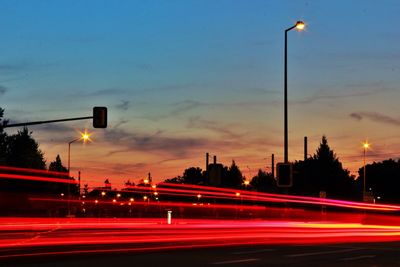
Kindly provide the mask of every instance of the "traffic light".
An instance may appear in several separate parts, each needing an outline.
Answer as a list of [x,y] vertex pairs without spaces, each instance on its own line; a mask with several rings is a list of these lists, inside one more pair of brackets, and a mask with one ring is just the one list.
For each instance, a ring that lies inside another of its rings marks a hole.
[[277,166],[277,179],[278,177],[277,183],[278,187],[291,187],[292,185],[292,164],[290,163],[278,163]]
[[93,127],[96,128],[107,128],[107,108],[105,107],[94,107],[93,110]]

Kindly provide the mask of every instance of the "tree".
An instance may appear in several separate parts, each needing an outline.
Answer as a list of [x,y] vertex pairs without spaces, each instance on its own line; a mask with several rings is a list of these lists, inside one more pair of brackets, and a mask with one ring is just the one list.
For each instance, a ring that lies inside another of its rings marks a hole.
[[106,179],[104,182],[105,186],[103,187],[108,188],[112,189],[111,188],[111,184],[109,180],[110,179]]
[[7,124],[8,121],[3,119],[4,113],[4,109],[0,108],[0,165],[4,165],[6,164],[7,146],[7,134],[4,132],[3,127],[4,124]]
[[184,183],[184,181],[182,177],[180,176],[178,176],[173,178],[169,178],[163,181],[166,183],[173,183],[180,184]]
[[135,183],[130,181],[130,179],[128,179],[125,183],[125,187],[129,188],[130,187],[135,186]]
[[292,193],[304,194],[318,196],[321,191],[325,191],[328,197],[335,198],[355,198],[356,196],[355,183],[353,178],[349,175],[349,171],[343,168],[342,164],[339,160],[334,152],[330,148],[327,139],[324,135],[319,147],[313,157],[303,161],[296,162],[294,165],[294,185],[292,189]]
[[[400,189],[400,160],[396,161],[392,159],[388,159],[381,162],[374,162],[371,164],[366,165],[366,190],[371,190],[375,197],[379,197],[380,201],[389,202],[400,202],[399,187]],[[363,180],[364,166],[358,170],[359,176],[357,182],[358,187],[361,192],[363,189]]]
[[88,195],[89,193],[89,187],[87,183],[85,185],[84,183],[84,188],[83,189],[84,195]]
[[19,130],[17,134],[7,137],[6,163],[9,166],[37,169],[46,169],[46,165],[43,152],[39,149],[39,145],[31,136],[32,132],[28,132],[28,128],[24,127],[20,132]]
[[267,173],[259,169],[258,174],[252,178],[252,179],[250,183],[257,191],[262,192],[274,193],[278,192],[277,183],[275,179],[272,174],[273,173]]
[[68,172],[68,169],[62,165],[61,159],[59,155],[57,155],[55,161],[51,162],[49,166],[49,171],[64,172]]
[[242,186],[244,179],[242,174],[239,168],[236,164],[234,160],[232,160],[232,162],[231,166],[227,169],[224,168],[222,172],[222,187],[236,188],[240,188]]
[[191,184],[197,184],[202,183],[203,180],[202,169],[198,167],[191,167],[187,169],[186,168],[183,174],[183,179],[184,183]]

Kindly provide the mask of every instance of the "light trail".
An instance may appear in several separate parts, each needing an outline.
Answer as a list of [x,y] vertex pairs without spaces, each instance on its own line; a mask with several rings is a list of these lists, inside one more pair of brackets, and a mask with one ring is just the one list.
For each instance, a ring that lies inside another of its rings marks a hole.
[[170,207],[185,207],[199,209],[199,208],[214,209],[223,209],[234,210],[238,209],[251,210],[256,210],[263,211],[267,209],[265,206],[253,205],[228,204],[195,203],[179,202],[170,202],[166,201],[152,202],[143,201],[141,202],[137,201],[133,202],[125,201],[118,201],[114,202],[112,201],[94,200],[84,200],[86,201],[78,200],[70,200],[50,198],[43,198],[31,197],[30,200],[35,201],[53,202],[72,203],[80,204],[85,203],[85,205],[89,204],[94,205],[110,205],[135,206],[151,206],[167,208]]
[[[162,182],[158,184],[157,189],[144,186],[138,186],[130,187],[129,190],[123,190],[118,192],[151,194],[156,190],[157,194],[160,193],[171,196],[179,196],[194,197],[199,194],[204,198],[224,199],[236,201],[254,201],[268,203],[285,203],[304,204],[318,206],[325,206],[363,210],[384,211],[400,211],[400,205],[374,204],[359,202],[320,198],[303,196],[296,196],[277,194],[256,192],[245,190],[234,189],[184,184],[175,184]],[[54,172],[42,170],[26,169],[2,166],[0,166],[0,178],[9,179],[17,179],[39,181],[57,183],[76,184],[76,181],[67,177],[65,173]]]
[[[201,194],[207,194],[211,196],[214,194],[219,195],[223,192],[231,195],[231,196],[239,192],[241,197],[245,200],[273,201],[276,200],[276,202],[285,202],[305,204],[332,206],[357,209],[373,210],[390,211],[400,211],[400,205],[375,204],[360,202],[339,200],[333,199],[302,196],[287,195],[267,193],[249,191],[247,190],[243,190],[224,188],[205,186],[183,184],[161,183],[158,185],[161,186],[183,188],[186,188],[190,192],[201,192]],[[161,190],[159,189],[163,187],[158,187],[157,190]]]
[[5,179],[12,179],[27,180],[45,182],[56,183],[73,184],[77,184],[77,182],[76,181],[72,179],[62,178],[54,178],[37,176],[29,175],[9,174],[0,174],[0,178]]
[[36,181],[56,183],[77,184],[77,182],[73,179],[69,178],[67,173],[42,170],[26,168],[20,168],[4,166],[0,166],[0,179],[16,179],[23,180]]
[[[256,221],[244,220],[240,221],[224,220],[200,220],[178,219],[174,220],[174,224],[168,225],[165,220],[152,218],[148,219],[113,219],[73,218],[5,218],[0,220],[0,259],[8,259],[14,257],[75,254],[104,252],[131,251],[140,252],[154,250],[183,249],[201,247],[228,246],[249,244],[253,245],[290,244],[320,244],[400,241],[400,226],[396,225],[345,223],[338,221],[323,222],[279,221]],[[384,222],[384,216],[374,219]]]

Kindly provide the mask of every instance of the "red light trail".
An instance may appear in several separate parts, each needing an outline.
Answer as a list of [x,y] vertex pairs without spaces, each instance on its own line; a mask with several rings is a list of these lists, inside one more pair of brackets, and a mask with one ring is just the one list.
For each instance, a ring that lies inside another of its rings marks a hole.
[[[88,219],[82,218],[78,219],[23,218],[2,218],[0,222],[0,259],[38,255],[48,255],[126,251],[135,251],[164,250],[169,249],[241,245],[246,244],[315,244],[338,243],[373,242],[400,241],[400,226],[392,225],[333,222],[272,221],[262,220],[258,221],[244,220],[235,221],[229,220],[204,220],[176,219],[173,224],[167,225],[165,219]],[[381,216],[375,219],[384,222],[385,217]],[[338,219],[341,214],[336,214]]]
[[[156,186],[133,186],[121,191],[107,190],[98,196],[88,195],[81,199],[76,196],[65,197],[44,197],[40,195],[29,196],[30,203],[41,203],[41,207],[50,207],[52,203],[59,203],[61,207],[68,203],[81,210],[128,208],[142,212],[144,216],[153,216],[158,214],[160,218],[122,218],[118,219],[96,218],[0,218],[0,259],[9,259],[14,257],[114,252],[137,252],[174,249],[201,248],[250,244],[255,245],[284,244],[315,244],[400,241],[400,219],[395,213],[400,210],[399,205],[374,204],[321,198],[264,193],[245,190],[181,184],[160,183]],[[35,180],[62,183],[76,183],[72,180],[63,178],[59,173],[49,173],[45,171],[18,173],[18,168],[0,168],[0,178]],[[172,210],[172,224],[167,223],[166,210]],[[331,207],[335,209],[325,211],[322,207]],[[230,220],[217,219],[218,215]],[[156,201],[149,195],[158,196]],[[212,220],[194,218],[217,218]],[[140,198],[134,200],[132,194]]]

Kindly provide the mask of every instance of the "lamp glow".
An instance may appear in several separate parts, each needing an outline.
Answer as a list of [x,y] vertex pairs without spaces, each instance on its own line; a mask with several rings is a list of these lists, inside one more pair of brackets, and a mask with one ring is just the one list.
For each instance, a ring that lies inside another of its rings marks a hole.
[[295,26],[297,30],[301,31],[305,29],[305,23],[301,21],[297,21]]

